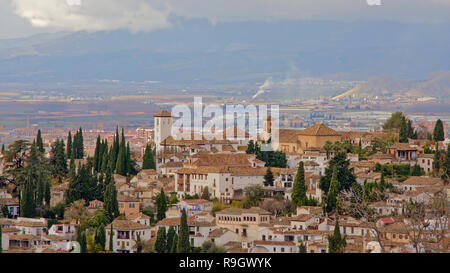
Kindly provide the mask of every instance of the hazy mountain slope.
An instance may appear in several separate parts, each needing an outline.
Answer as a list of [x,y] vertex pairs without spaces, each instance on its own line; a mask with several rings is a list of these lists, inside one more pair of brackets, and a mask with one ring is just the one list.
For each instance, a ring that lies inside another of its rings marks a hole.
[[318,77],[340,73],[347,79],[362,80],[375,75],[390,75],[394,77],[412,79],[423,79],[432,71],[450,70],[449,54],[450,42],[450,25],[409,24],[386,22],[335,22],[315,21],[293,22],[255,22],[221,23],[214,26],[203,19],[175,22],[174,27],[149,33],[133,34],[123,31],[88,33],[60,33],[41,35],[29,38],[0,41],[0,82],[35,82],[96,81],[104,79],[127,81],[159,81],[164,83],[189,84],[228,84],[245,83],[259,86],[270,76],[279,81],[289,78]]

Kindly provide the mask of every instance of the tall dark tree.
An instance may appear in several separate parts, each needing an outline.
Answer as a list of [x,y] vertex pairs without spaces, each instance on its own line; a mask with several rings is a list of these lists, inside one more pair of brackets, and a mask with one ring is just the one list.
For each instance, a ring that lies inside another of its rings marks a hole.
[[81,238],[79,239],[80,249],[80,253],[88,253],[87,242],[86,237],[86,233],[84,232],[81,233]]
[[157,220],[159,221],[165,218],[166,218],[167,204],[167,198],[163,188],[162,188],[160,193],[157,198]]
[[167,240],[167,236],[165,227],[159,227],[157,234],[157,238],[155,244],[155,250],[159,253],[165,253],[166,251]]
[[119,146],[119,150],[116,163],[116,167],[115,169],[117,174],[119,174],[125,176],[127,175],[127,169],[126,162],[127,164],[126,153],[126,147],[125,142],[124,131],[122,128],[122,138]]
[[175,235],[176,235],[175,228],[174,230],[173,226],[170,226],[167,233],[166,254],[167,253],[171,253],[171,250]]
[[273,186],[274,182],[274,176],[270,168],[271,167],[267,168],[266,174],[264,176],[264,185],[267,186]]
[[255,148],[254,141],[252,140],[250,140],[247,146],[247,148],[246,153],[249,154],[254,154],[255,152]]
[[446,185],[450,183],[450,143],[447,147],[447,149],[445,159],[442,165],[442,170],[441,177],[445,184]]
[[405,119],[403,119],[403,120],[400,127],[399,136],[399,142],[402,143],[407,143],[408,141],[408,128],[407,123]]
[[101,161],[101,159],[102,155],[100,154],[101,150],[101,139],[99,134],[96,141],[96,144],[94,154],[94,172],[98,172],[100,169],[99,164]]
[[292,200],[293,204],[297,206],[301,206],[305,205],[306,199],[306,192],[307,188],[305,183],[304,162],[300,161],[296,176],[294,181],[292,193]]
[[107,216],[110,222],[112,222],[115,218],[119,216],[118,202],[117,197],[117,190],[114,184],[114,180],[111,176],[110,170],[108,173],[107,171],[107,181],[109,176],[109,181],[106,182],[106,187],[104,195],[104,207],[105,213]]
[[436,148],[436,150],[434,154],[433,163],[433,172],[435,175],[438,174],[441,166],[441,157],[439,149]]
[[411,174],[411,176],[421,176],[421,169],[419,165],[415,164],[412,169]]
[[329,253],[343,253],[345,249],[346,243],[346,236],[342,237],[340,233],[340,229],[338,221],[338,219],[336,216],[335,225],[335,226],[333,235],[329,235],[328,237],[329,247]]
[[186,211],[183,208],[182,213],[181,220],[180,224],[178,241],[177,248],[177,253],[189,253],[190,251],[189,232],[188,228]]
[[173,239],[172,246],[171,245],[170,253],[177,253],[178,240],[178,236],[175,232]]
[[328,212],[332,211],[332,210],[337,208],[337,202],[339,191],[338,171],[336,166],[334,166],[333,172],[329,189],[327,196],[326,208]]
[[147,145],[145,149],[142,169],[152,169],[156,170],[156,165],[153,153],[153,151],[150,145]]
[[114,238],[113,223],[111,223],[110,231],[109,236],[109,251],[113,252],[114,250],[113,245],[114,247]]
[[0,225],[0,254],[1,254],[3,250],[2,247],[3,243],[2,245],[2,228]]
[[321,177],[319,185],[320,189],[327,195],[329,189],[334,167],[337,166],[337,178],[339,182],[339,191],[344,189],[346,190],[350,189],[351,185],[356,181],[356,177],[353,173],[353,169],[349,167],[351,162],[347,159],[346,154],[341,152],[335,155],[329,162],[329,166],[325,170],[325,175]]
[[73,148],[72,137],[71,132],[69,129],[67,140],[67,146],[66,150],[67,154],[67,158],[71,158],[71,156]]
[[43,144],[43,140],[41,135],[41,131],[39,128],[36,139],[36,143],[38,150],[42,153],[46,152],[45,151]]
[[102,223],[96,230],[95,235],[95,243],[99,244],[101,246],[102,250],[105,250],[106,238],[106,234],[105,227]]
[[433,140],[436,141],[443,141],[445,137],[444,134],[444,129],[443,122],[439,119],[438,119],[435,125],[433,132]]
[[302,243],[304,242],[302,242],[299,247],[299,253],[307,253],[306,246]]

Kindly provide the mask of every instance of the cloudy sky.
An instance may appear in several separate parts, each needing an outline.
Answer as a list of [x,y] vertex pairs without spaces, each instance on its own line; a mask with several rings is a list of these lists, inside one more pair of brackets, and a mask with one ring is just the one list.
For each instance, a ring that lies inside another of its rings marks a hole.
[[[340,21],[375,20],[384,20],[421,23],[450,23],[450,0],[0,0],[0,39],[22,37],[38,33],[60,31],[99,31],[106,30],[127,29],[132,32],[151,31],[172,26],[171,18],[175,17],[194,18],[205,18],[210,20],[212,24],[220,22],[241,21],[310,20],[336,20]],[[381,5],[370,5],[367,3],[375,3],[381,1]]]

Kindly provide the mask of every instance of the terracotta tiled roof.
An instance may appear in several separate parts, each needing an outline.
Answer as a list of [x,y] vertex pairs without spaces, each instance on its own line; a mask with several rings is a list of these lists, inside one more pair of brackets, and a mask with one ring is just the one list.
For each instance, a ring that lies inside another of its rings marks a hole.
[[406,185],[436,185],[442,183],[442,180],[439,178],[430,177],[422,176],[412,176],[410,177],[401,184]]
[[318,136],[340,136],[340,134],[336,131],[328,127],[321,123],[318,123],[300,132],[301,135]]
[[295,246],[295,243],[291,241],[270,241],[256,240],[253,242],[255,246],[258,245],[272,245],[289,246]]
[[120,195],[120,193],[117,197],[118,202],[139,202],[139,199],[135,198],[131,196]]
[[163,110],[153,115],[155,117],[172,117],[171,113],[166,110]]
[[[112,222],[113,228],[113,229],[128,230],[135,230],[150,229],[150,227],[145,225],[140,224],[129,220],[119,220],[117,219]],[[111,224],[108,224],[105,229],[107,229],[107,230],[111,228]]]

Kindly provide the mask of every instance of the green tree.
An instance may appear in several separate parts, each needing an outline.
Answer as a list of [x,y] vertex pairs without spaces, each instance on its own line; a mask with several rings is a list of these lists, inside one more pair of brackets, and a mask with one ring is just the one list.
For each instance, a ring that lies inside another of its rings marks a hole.
[[325,145],[323,147],[324,150],[326,151],[327,159],[329,159],[329,155],[331,150],[333,149],[333,145],[332,142],[328,141],[326,141]]
[[271,167],[267,168],[266,174],[264,176],[264,185],[267,186],[273,186],[274,182],[274,176],[270,168]]
[[166,212],[168,208],[167,205],[167,198],[163,188],[161,188],[161,191],[157,198],[157,220],[159,221],[165,218],[166,218]]
[[100,245],[102,250],[105,250],[106,238],[106,234],[105,227],[103,224],[99,224],[101,225],[96,229],[95,238],[95,243],[96,243]]
[[444,131],[443,122],[439,119],[438,119],[435,125],[433,132],[433,140],[436,141],[443,141],[445,137],[444,136]]
[[122,138],[119,146],[119,150],[116,162],[116,168],[115,166],[116,173],[121,175],[126,176],[127,174],[127,168],[126,163],[127,165],[126,152],[125,139],[124,135],[124,131],[122,128]]
[[152,169],[156,170],[156,165],[153,153],[153,151],[150,145],[147,145],[145,149],[143,161],[143,165],[142,169]]
[[412,169],[411,174],[411,176],[421,176],[421,169],[419,165],[415,164]]
[[249,154],[254,154],[255,152],[255,145],[253,140],[250,140],[247,146],[246,153]]
[[173,240],[171,248],[170,253],[177,253],[178,240],[178,236],[176,233],[173,238]]
[[449,184],[450,180],[450,145],[448,145],[447,148],[445,159],[443,164],[442,169],[441,177],[445,184],[445,185]]
[[383,128],[385,130],[387,130],[400,129],[400,128],[406,119],[406,118],[401,111],[396,111],[398,112],[393,113],[389,119],[384,123]]
[[[106,182],[106,186],[104,196],[104,207],[105,213],[111,223],[116,217],[120,216],[119,215],[118,203],[117,196],[117,190],[114,184],[114,180],[109,173],[109,181]],[[108,173],[107,176],[108,178]]]
[[294,181],[292,193],[292,201],[295,206],[300,206],[305,205],[305,204],[307,197],[306,192],[307,188],[305,182],[304,162],[300,161],[296,176]]
[[155,244],[155,250],[159,253],[163,253],[166,251],[167,243],[167,236],[165,227],[159,227],[157,234],[157,238]]
[[433,173],[435,174],[439,173],[439,172],[441,165],[441,157],[439,149],[436,148],[436,150],[434,154],[433,163]]
[[38,150],[42,153],[46,152],[45,151],[43,144],[43,140],[41,135],[41,131],[39,128],[36,139],[36,143]]
[[109,251],[114,252],[114,247],[113,249],[114,243],[114,238],[113,223],[111,223],[110,231],[109,236],[110,236],[109,239]]
[[94,154],[94,171],[97,172],[100,170],[99,164],[101,160],[102,155],[100,154],[101,150],[101,139],[99,134],[96,141],[96,144]]
[[181,221],[179,231],[179,235],[177,247],[177,253],[189,253],[190,251],[189,233],[186,212],[183,208],[182,212]]
[[71,154],[73,147],[71,131],[69,129],[67,140],[67,146],[66,150],[67,154],[67,158],[71,158]]
[[176,234],[175,229],[174,230],[173,226],[170,226],[167,233],[166,251],[166,253],[171,253],[171,249],[173,244],[174,238]]
[[319,185],[320,189],[327,195],[330,185],[331,179],[333,173],[334,167],[337,167],[337,178],[339,182],[339,191],[344,189],[346,190],[350,189],[351,185],[356,181],[356,177],[353,173],[353,169],[349,167],[351,162],[347,158],[345,153],[342,152],[335,155],[329,162],[329,166],[325,170],[325,174],[321,177]]
[[399,142],[402,143],[407,143],[408,141],[408,128],[407,124],[406,119],[403,119],[401,125],[400,124],[399,138]]
[[340,191],[339,190],[338,172],[336,166],[334,166],[333,172],[332,176],[329,190],[327,195],[327,199],[326,208],[328,212],[333,211],[331,210],[336,209],[337,205],[337,201],[338,195]]
[[346,236],[342,237],[340,233],[340,229],[338,221],[338,218],[336,217],[334,230],[333,235],[329,235],[328,237],[329,247],[329,253],[343,253],[345,249],[346,243]]
[[82,238],[79,239],[80,247],[80,253],[88,253],[87,243],[86,236],[86,232],[82,232],[80,237]]
[[302,242],[299,247],[299,253],[307,253],[307,251],[306,246],[302,243],[304,242]]

